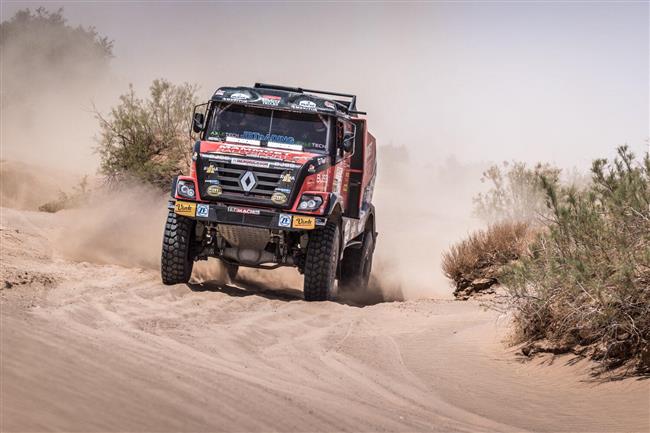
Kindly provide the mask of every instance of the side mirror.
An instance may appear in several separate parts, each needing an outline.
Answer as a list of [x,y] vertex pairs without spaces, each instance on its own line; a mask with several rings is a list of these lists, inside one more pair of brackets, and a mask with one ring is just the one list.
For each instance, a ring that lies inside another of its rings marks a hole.
[[199,133],[204,129],[205,125],[204,126],[205,117],[203,113],[195,113],[193,118],[193,122],[192,126],[193,132],[198,133]]
[[341,146],[344,151],[349,153],[353,150],[355,134],[352,132],[346,132],[344,135],[342,144]]

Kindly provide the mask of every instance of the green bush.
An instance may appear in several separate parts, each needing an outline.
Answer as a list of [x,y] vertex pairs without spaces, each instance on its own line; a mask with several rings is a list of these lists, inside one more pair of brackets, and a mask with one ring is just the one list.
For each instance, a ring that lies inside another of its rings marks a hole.
[[192,110],[196,102],[197,86],[185,83],[177,86],[165,80],[159,79],[151,83],[149,99],[144,100],[137,97],[131,85],[127,94],[120,96],[119,103],[106,118],[96,111],[96,116],[100,123],[101,132],[97,148],[101,158],[100,170],[110,182],[132,180],[153,184],[164,189],[168,187],[173,176],[187,171],[191,160],[191,141],[188,135]]
[[650,338],[650,155],[646,154],[642,161],[637,161],[627,147],[620,147],[614,162],[600,159],[593,163],[591,184],[583,189],[559,184],[556,177],[540,176],[549,211],[548,229],[541,232],[531,247],[531,253],[510,266],[504,278],[514,307],[516,328],[521,341],[546,340],[557,346],[588,354],[608,367],[615,367],[633,360],[642,368],[650,368],[650,354],[647,349]]

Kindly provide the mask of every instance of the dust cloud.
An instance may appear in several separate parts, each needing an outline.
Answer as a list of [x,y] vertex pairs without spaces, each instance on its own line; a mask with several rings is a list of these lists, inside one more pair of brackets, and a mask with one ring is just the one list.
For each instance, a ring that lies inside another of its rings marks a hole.
[[378,237],[373,268],[375,287],[388,300],[401,296],[406,299],[437,297],[451,298],[452,289],[442,273],[440,266],[441,254],[450,244],[466,234],[478,225],[478,221],[471,217],[472,196],[482,188],[480,178],[486,164],[464,164],[452,158],[438,160],[434,152],[421,151],[422,145],[415,150],[405,146],[380,146],[378,150],[378,176],[374,198],[377,214]]
[[[72,45],[67,41],[58,41],[56,49],[66,53],[63,57],[25,55],[31,45],[56,38],[56,34],[44,25],[37,34],[21,33],[3,41],[2,160],[2,206],[36,210],[38,206],[55,198],[62,191],[69,192],[83,174],[96,175],[99,157],[93,151],[99,126],[92,112],[93,102],[105,113],[127,87],[123,82],[113,80],[109,59],[89,56],[86,48]],[[469,208],[473,194],[479,186],[482,165],[467,165],[452,159],[443,159],[438,151],[426,151],[426,145],[404,147],[387,146],[379,136],[379,172],[375,192],[378,238],[370,290],[354,299],[361,302],[451,296],[451,289],[440,271],[440,255],[450,243],[466,233],[472,225]],[[101,178],[93,177],[94,191],[87,204],[80,208],[63,211],[62,226],[57,244],[64,257],[74,260],[158,269],[161,240],[166,211],[165,194],[143,186],[109,190],[101,186]],[[301,288],[302,277],[293,268],[267,272],[246,269],[241,274],[246,281],[268,284],[272,288]],[[224,280],[224,271],[217,261],[197,262],[194,281]],[[202,88],[202,92],[209,92],[224,82],[216,79]],[[177,76],[179,71],[172,68],[159,74]],[[285,78],[300,83],[304,77]],[[134,71],[143,65],[133,64]]]
[[57,198],[63,192],[72,189],[79,177],[54,167],[32,164],[16,161],[0,160],[0,202],[2,206],[23,210],[35,210],[49,200]]
[[65,258],[78,261],[84,261],[102,264],[115,264],[130,267],[158,269],[160,261],[160,250],[165,219],[167,212],[167,196],[152,187],[139,185],[116,189],[101,189],[92,193],[88,203],[79,208],[62,211],[61,231],[55,242],[57,248]]
[[110,190],[102,186],[102,179],[97,176],[98,158],[94,150],[98,124],[93,112],[94,106],[109,106],[125,88],[115,80],[110,68],[110,42],[87,27],[72,28],[61,25],[62,15],[37,10],[30,12],[22,11],[2,23],[2,105],[0,145],[1,206],[27,210],[37,210],[39,206],[56,199],[63,193],[70,193],[84,174],[89,174],[93,192],[86,197],[87,201],[81,208],[62,211],[56,220],[62,223],[56,238],[56,247],[65,258],[98,263],[155,268],[159,266],[160,244],[166,209],[164,193],[144,186],[131,186]]
[[59,20],[57,13],[40,15],[33,11],[30,19],[23,12],[2,23],[2,59],[0,66],[2,77],[2,95],[0,123],[0,151],[2,159],[25,162],[42,166],[49,170],[64,170],[74,173],[91,174],[96,170],[98,158],[94,151],[93,137],[97,129],[97,124],[92,111],[95,104],[102,106],[113,101],[116,94],[110,69],[110,56],[98,45],[99,35],[93,41],[91,34],[80,28],[64,27],[58,24]]

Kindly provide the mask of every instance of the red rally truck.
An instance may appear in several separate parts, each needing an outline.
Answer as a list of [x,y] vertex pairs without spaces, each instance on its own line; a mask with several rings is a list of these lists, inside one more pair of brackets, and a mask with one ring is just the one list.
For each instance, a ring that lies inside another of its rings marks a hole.
[[252,87],[220,87],[208,102],[195,107],[192,120],[192,131],[198,139],[194,145],[190,174],[173,179],[162,248],[161,271],[163,284],[188,283],[194,261],[215,257],[224,263],[230,277],[234,279],[240,266],[269,269],[285,266],[297,267],[304,276],[304,298],[309,301],[321,301],[334,298],[338,290],[362,290],[367,288],[377,236],[375,210],[372,201],[376,172],[376,144],[362,112],[356,110],[356,95],[257,83]]

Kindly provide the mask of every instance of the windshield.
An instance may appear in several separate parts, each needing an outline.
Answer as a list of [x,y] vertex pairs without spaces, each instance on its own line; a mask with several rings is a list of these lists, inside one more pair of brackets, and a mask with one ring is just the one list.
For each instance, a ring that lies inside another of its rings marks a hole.
[[253,145],[265,145],[272,148],[321,153],[326,153],[329,128],[328,117],[314,113],[300,113],[259,108],[235,104],[218,104],[212,111],[207,127],[205,136],[207,140],[218,141],[230,141],[235,143]]

